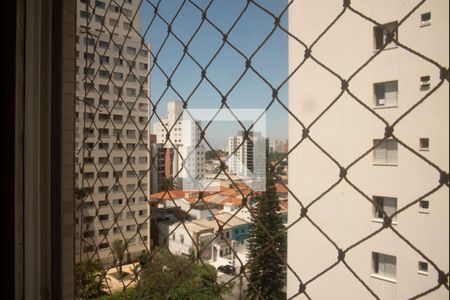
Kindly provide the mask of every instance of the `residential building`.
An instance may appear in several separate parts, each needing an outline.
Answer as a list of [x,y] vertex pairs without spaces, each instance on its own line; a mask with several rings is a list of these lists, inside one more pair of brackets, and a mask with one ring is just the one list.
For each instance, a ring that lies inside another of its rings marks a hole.
[[[202,254],[204,261],[218,262],[220,264],[237,263],[237,257],[234,256],[236,252],[241,260],[246,263],[245,254],[247,250],[246,243],[249,233],[250,226],[249,223],[236,217],[231,214],[225,213],[217,213],[207,218],[191,221],[184,221],[184,225],[181,225],[178,219],[170,216],[168,220],[158,223],[160,244],[165,243],[170,251],[174,254],[189,255],[196,251],[193,241],[205,248]],[[222,234],[218,234],[219,227],[218,223],[223,227]]]
[[[381,300],[409,299],[436,286],[439,276],[433,265],[389,228],[370,236],[384,225],[382,209],[389,216],[417,200],[424,198],[395,216],[392,221],[392,227],[446,273],[449,268],[449,189],[445,187],[425,196],[439,184],[440,174],[410,149],[439,166],[449,166],[449,118],[448,85],[447,81],[422,104],[407,112],[440,82],[441,70],[431,63],[393,43],[389,44],[375,59],[369,61],[388,39],[387,30],[391,30],[399,42],[445,66],[449,65],[449,2],[442,0],[425,1],[411,15],[404,19],[417,5],[417,1],[364,0],[351,2],[352,7],[386,27],[379,27],[349,10],[315,44],[316,40],[342,11],[342,1],[295,1],[289,8],[289,32],[308,45],[316,44],[310,49],[313,56],[323,64],[326,68],[309,58],[292,77],[289,87],[290,111],[301,119],[306,126],[312,125],[308,134],[343,167],[351,166],[346,174],[312,142],[307,139],[291,153],[289,175],[289,188],[297,198],[289,197],[289,224],[297,223],[288,230],[288,264],[304,282],[316,278],[305,287],[310,299],[370,299],[374,298],[359,280],[363,281]],[[300,43],[291,38],[289,46],[290,71],[293,72],[308,54]],[[386,125],[373,112],[391,124],[398,120],[394,133],[410,150],[393,139],[383,141]],[[348,89],[354,97],[346,91],[326,113],[316,120],[341,92],[341,81],[327,70],[331,70],[345,79],[350,79]],[[289,141],[300,141],[303,133],[301,125],[291,117]],[[288,271],[288,298],[301,291],[299,280]],[[320,274],[339,260],[337,248],[346,249],[354,245],[345,255],[345,261],[359,279],[342,263],[323,274]],[[299,223],[301,208],[296,199],[306,206],[318,199],[305,213],[315,222],[314,226],[304,217]],[[448,289],[442,288],[426,296],[427,299],[448,299]],[[340,179],[340,175],[346,177],[351,184],[343,180],[327,193],[322,194]],[[333,246],[315,226],[320,227],[337,246]],[[375,145],[375,151],[357,160]],[[307,299],[303,294],[295,299]],[[362,191],[373,203],[363,196]]]
[[154,194],[161,190],[161,183],[168,179],[172,178],[176,175],[178,168],[178,157],[174,148],[166,147],[162,144],[158,144],[156,141],[156,135],[151,135],[151,139],[154,141],[151,144],[152,170],[151,175],[151,193]]
[[243,131],[241,131],[235,136],[229,137],[228,146],[228,152],[230,157],[228,161],[229,172],[233,175],[238,175],[240,178],[245,179],[250,178],[255,175],[257,176],[261,176],[265,175],[266,164],[265,163],[265,158],[269,148],[269,140],[261,135],[261,133],[251,131],[247,138]]
[[178,101],[168,102],[167,109],[168,113],[166,117],[161,118],[161,122],[156,123],[154,129],[154,133],[157,137],[157,143],[163,146],[159,147],[165,149],[169,148],[174,149],[174,155],[173,172],[174,176],[185,189],[194,185],[193,182],[204,178],[205,150],[203,143],[200,143],[200,122],[189,118],[183,115],[183,103]]
[[[150,62],[149,45],[144,43],[138,32],[140,31],[140,16],[139,1],[125,1],[121,9],[115,2],[107,0],[93,1],[80,0],[77,6],[76,91],[76,137],[75,141],[76,165],[75,170],[76,187],[84,197],[78,198],[76,236],[77,253],[76,261],[88,258],[100,258],[105,264],[113,262],[109,243],[117,239],[122,240],[127,244],[127,256],[125,261],[133,260],[141,251],[149,248],[149,213],[146,199],[150,192],[149,173],[150,164],[149,153],[149,68]],[[129,29],[129,19],[134,17],[133,30]]]

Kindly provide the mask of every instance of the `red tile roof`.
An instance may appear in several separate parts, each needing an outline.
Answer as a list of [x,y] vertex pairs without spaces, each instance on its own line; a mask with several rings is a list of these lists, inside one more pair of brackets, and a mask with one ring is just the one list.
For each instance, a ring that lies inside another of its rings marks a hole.
[[185,192],[183,191],[170,191],[168,192],[164,191],[162,192],[150,195],[150,198],[162,201],[173,200],[178,199],[185,198]]

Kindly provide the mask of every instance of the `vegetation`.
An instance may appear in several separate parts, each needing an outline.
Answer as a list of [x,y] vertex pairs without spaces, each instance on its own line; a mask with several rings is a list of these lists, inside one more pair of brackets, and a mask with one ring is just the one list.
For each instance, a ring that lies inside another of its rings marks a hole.
[[[273,152],[272,152],[267,154],[267,161],[270,162],[274,162],[276,163],[281,160],[287,155],[283,153]],[[282,161],[284,162],[279,163],[284,165],[288,163],[286,162]]]
[[225,152],[221,150],[210,150],[205,152],[205,159],[208,160],[214,160],[218,159],[218,156],[227,155],[227,152]]
[[[127,289],[126,293],[119,292],[109,296],[101,298],[101,300],[126,299],[141,300],[165,300],[169,299],[174,300],[216,300],[221,298],[217,290],[217,272],[213,266],[200,264],[187,257],[171,255],[167,250],[161,249],[155,249],[155,255],[150,259],[149,255],[143,253],[138,260],[144,264],[141,265],[140,282],[136,287]],[[231,287],[227,286],[221,290],[222,296],[230,292]]]
[[126,253],[127,247],[126,242],[125,244],[123,240],[114,240],[111,245],[111,254],[115,257],[116,261],[114,262],[118,264],[119,273],[118,271],[119,278],[123,278],[124,274],[122,270],[123,261]]
[[174,178],[173,177],[170,177],[166,178],[162,178],[160,184],[159,182],[159,187],[158,187],[160,192],[162,191],[167,192],[178,189],[177,188],[177,185]]
[[94,299],[100,297],[106,293],[102,290],[105,288],[104,280],[105,276],[100,260],[91,261],[93,260],[85,260],[80,263],[75,269],[76,283],[77,296],[83,299]]
[[[249,279],[257,290],[253,289],[252,285],[249,285],[245,293],[245,299],[260,299],[259,294],[266,299],[276,300],[281,299],[286,299],[285,289],[286,279],[286,268],[284,260],[286,259],[287,251],[287,237],[283,223],[283,219],[280,213],[280,202],[275,187],[276,180],[272,171],[267,171],[266,177],[267,183],[267,189],[262,195],[254,197],[256,205],[253,219],[250,227],[248,247],[249,269]],[[273,245],[273,247],[267,248],[269,245]]]

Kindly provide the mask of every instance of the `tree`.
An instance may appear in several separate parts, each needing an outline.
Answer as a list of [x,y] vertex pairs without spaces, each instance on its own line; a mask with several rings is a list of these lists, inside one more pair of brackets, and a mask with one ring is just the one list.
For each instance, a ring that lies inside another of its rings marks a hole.
[[177,186],[174,180],[176,180],[172,177],[165,177],[167,178],[162,178],[160,183],[159,184],[159,191],[163,191],[167,192],[178,189],[177,188]]
[[[267,166],[266,179],[266,191],[259,196],[254,197],[255,209],[250,228],[248,244],[249,274],[249,280],[253,284],[249,284],[245,294],[245,299],[259,299],[259,294],[266,299],[276,300],[281,299],[286,299],[286,295],[283,291],[286,283],[286,270],[285,261],[287,253],[287,237],[283,223],[283,219],[280,213],[280,201],[277,194],[275,186],[276,180],[273,171]],[[270,244],[274,247],[267,248]]]
[[[148,267],[143,270],[141,279],[135,290],[136,299],[142,299],[163,300],[167,299],[176,300],[216,300],[222,298],[216,288],[217,272],[213,266],[203,264],[194,262],[188,257],[171,255],[167,250],[157,248],[149,263]],[[230,292],[232,287],[228,286],[221,290],[222,296]]]
[[76,283],[77,289],[76,287],[78,297],[85,299],[92,299],[97,298],[105,294],[103,290],[105,287],[104,280],[105,276],[100,260],[91,261],[93,260],[85,260],[80,263],[75,269]]
[[114,240],[111,245],[111,253],[115,258],[118,265],[119,271],[119,277],[122,277],[123,273],[122,268],[123,262],[127,248],[126,242],[125,244],[123,240]]

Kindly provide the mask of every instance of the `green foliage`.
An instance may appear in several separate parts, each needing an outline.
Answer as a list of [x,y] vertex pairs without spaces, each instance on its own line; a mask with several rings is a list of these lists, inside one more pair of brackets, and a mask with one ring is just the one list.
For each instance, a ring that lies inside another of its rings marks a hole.
[[[275,187],[276,180],[272,172],[268,171],[266,175],[267,185],[267,190],[261,195],[254,198],[256,204],[255,211],[255,216],[252,221],[250,228],[248,245],[249,271],[249,279],[257,289],[256,291],[249,285],[245,294],[245,299],[259,299],[258,293],[266,299],[276,300],[281,299],[286,299],[286,295],[283,291],[286,283],[286,267],[284,261],[287,254],[287,237],[283,223],[283,219],[280,213],[280,202]],[[272,244],[274,248],[266,248]],[[264,254],[260,253],[265,250]]]
[[119,272],[119,276],[123,276],[122,268],[123,262],[127,248],[126,242],[125,244],[123,240],[114,240],[111,244],[111,254],[115,257],[116,261],[118,264]]
[[273,152],[267,154],[267,161],[270,162],[274,162],[276,163],[282,159],[287,155],[283,153]]
[[214,160],[218,159],[218,155],[220,157],[222,155],[226,155],[227,153],[221,150],[210,150],[205,152],[205,159],[208,160]]
[[[160,249],[152,259],[148,267],[143,272],[140,284],[136,288],[136,299],[163,300],[167,299],[176,300],[210,300],[221,299],[216,289],[217,272],[213,266],[194,263],[189,258],[180,256],[172,256],[167,251]],[[230,287],[222,289],[222,295],[230,291]]]
[[146,251],[141,251],[143,252],[139,255],[138,260],[140,266],[142,270],[146,270],[149,265],[150,261],[150,257],[148,252]]
[[123,300],[138,299],[136,295],[136,289],[134,288],[128,287],[125,292],[121,291],[111,294],[113,295],[108,295],[98,298],[98,300]]
[[167,192],[178,189],[177,188],[177,185],[174,178],[173,177],[170,177],[166,178],[162,178],[159,184],[159,188],[158,186],[160,192],[163,191]]
[[85,260],[78,265],[75,269],[76,283],[76,288],[78,297],[85,299],[95,299],[105,294],[103,290],[105,287],[104,280],[105,276],[100,260],[93,261],[89,260]]

